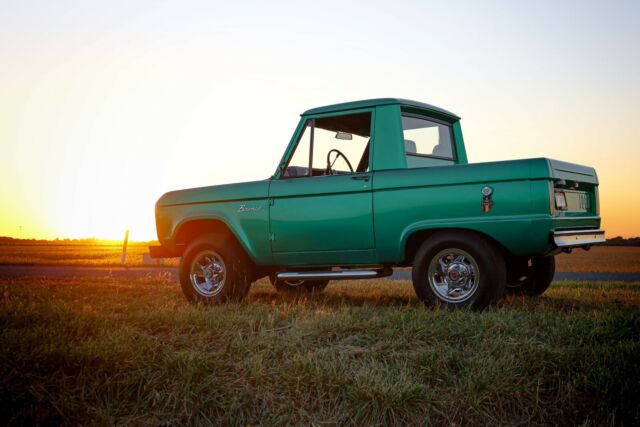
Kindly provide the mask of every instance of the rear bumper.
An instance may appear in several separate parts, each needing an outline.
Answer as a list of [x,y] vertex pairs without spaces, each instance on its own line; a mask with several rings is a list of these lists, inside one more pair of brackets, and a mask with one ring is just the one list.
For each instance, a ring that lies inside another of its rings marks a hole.
[[556,246],[561,249],[579,247],[588,247],[595,244],[605,242],[605,231],[601,229],[585,229],[583,230],[571,230],[555,231],[553,234],[553,239]]

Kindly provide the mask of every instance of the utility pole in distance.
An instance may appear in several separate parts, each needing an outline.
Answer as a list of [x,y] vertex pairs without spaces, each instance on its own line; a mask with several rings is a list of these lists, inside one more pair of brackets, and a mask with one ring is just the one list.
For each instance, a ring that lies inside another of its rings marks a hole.
[[121,264],[124,265],[125,265],[126,257],[126,253],[128,241],[129,231],[130,230],[126,229],[123,243],[121,259]]

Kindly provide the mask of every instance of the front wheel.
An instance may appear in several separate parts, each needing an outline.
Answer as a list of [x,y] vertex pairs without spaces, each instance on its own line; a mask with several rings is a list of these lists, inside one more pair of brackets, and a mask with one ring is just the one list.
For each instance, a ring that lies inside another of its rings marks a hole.
[[506,270],[503,258],[490,242],[475,234],[462,232],[438,233],[425,241],[419,249],[414,259],[412,278],[416,295],[428,306],[443,306],[449,308],[465,308],[482,309],[498,301],[503,294],[506,282]]
[[218,235],[203,235],[191,242],[185,251],[181,261],[179,274],[181,287],[184,294],[189,301],[194,303],[215,304],[236,300],[240,300],[246,296],[251,284],[251,277],[250,264],[243,253],[234,242],[221,242]]

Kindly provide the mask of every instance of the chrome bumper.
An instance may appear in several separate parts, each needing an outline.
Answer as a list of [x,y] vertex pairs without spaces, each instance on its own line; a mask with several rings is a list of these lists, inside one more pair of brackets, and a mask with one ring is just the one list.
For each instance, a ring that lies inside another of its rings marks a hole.
[[605,242],[605,231],[601,229],[587,229],[585,230],[572,230],[556,231],[553,233],[553,237],[555,244],[558,248],[567,248],[591,246],[591,245]]

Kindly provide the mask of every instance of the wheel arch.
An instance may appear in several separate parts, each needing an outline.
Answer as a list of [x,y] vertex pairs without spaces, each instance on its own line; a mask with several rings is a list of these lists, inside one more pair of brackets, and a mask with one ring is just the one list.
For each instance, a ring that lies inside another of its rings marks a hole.
[[424,241],[435,235],[450,232],[462,232],[484,240],[493,245],[503,256],[506,259],[514,256],[506,247],[493,237],[485,233],[471,228],[457,227],[444,227],[442,228],[429,228],[414,230],[404,239],[404,260],[403,264],[407,265],[411,265],[418,250]]
[[244,255],[250,260],[252,260],[251,253],[245,245],[242,239],[240,239],[232,228],[223,220],[219,218],[191,218],[183,221],[177,226],[172,240],[177,254],[181,256],[189,243],[200,236],[207,234],[214,234],[219,237],[223,244],[233,244],[243,251]]

